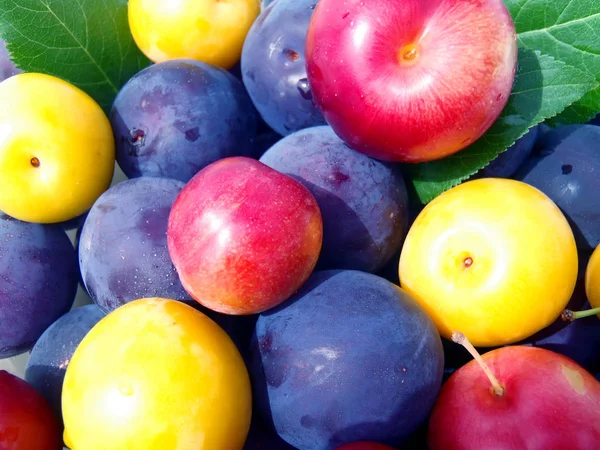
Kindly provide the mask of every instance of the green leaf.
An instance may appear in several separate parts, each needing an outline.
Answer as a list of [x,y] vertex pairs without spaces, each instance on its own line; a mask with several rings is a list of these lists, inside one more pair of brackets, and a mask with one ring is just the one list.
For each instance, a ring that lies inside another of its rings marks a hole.
[[477,172],[526,133],[529,128],[557,114],[598,85],[593,76],[546,55],[529,50],[520,48],[516,80],[508,102],[500,117],[484,136],[467,148],[456,154],[441,160],[420,164],[404,166],[407,176],[412,182],[418,196],[422,202],[427,203],[443,192],[455,186]]
[[[518,35],[519,46],[533,50],[538,50],[592,75],[600,82],[600,0],[504,0],[514,20]],[[549,123],[556,125],[571,123],[585,123],[600,111],[600,88],[598,87]]]
[[138,49],[130,33],[127,17],[127,0],[0,0],[0,36],[5,40],[17,66],[27,72],[37,72],[57,76],[79,87],[91,95],[107,113],[121,86],[150,62]]

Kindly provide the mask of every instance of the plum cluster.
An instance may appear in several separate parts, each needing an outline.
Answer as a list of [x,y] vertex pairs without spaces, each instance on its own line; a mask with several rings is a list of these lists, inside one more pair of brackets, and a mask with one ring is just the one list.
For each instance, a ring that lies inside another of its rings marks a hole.
[[[82,91],[59,78],[17,70],[0,44],[0,233],[0,363],[27,354],[23,373],[0,371],[0,450],[98,449],[309,450],[600,449],[600,262],[600,127],[598,121],[554,128],[539,124],[469,180],[422,205],[404,174],[404,165],[447,157],[464,149],[490,128],[506,104],[514,79],[517,49],[512,19],[501,0],[413,2],[403,8],[384,0],[246,0],[173,2],[129,0],[129,25],[136,43],[153,62],[122,86],[108,115]],[[87,305],[74,307],[78,291]],[[59,120],[67,108],[73,118]]]

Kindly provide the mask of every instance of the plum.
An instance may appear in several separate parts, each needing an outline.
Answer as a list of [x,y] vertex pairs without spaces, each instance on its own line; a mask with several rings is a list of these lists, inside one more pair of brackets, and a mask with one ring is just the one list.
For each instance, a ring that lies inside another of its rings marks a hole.
[[518,140],[512,146],[502,153],[497,156],[489,165],[480,171],[478,175],[482,177],[489,177],[506,178],[510,177],[514,174],[530,155],[532,151],[538,136],[538,128],[537,126],[530,129],[528,133]]
[[4,41],[0,39],[0,82],[4,80],[22,72],[21,70],[16,68],[14,63],[11,61],[9,52]]
[[590,252],[600,243],[600,196],[596,195],[600,188],[600,127],[592,125],[567,125],[548,131],[541,139],[540,146],[515,174],[514,178],[529,184],[541,190],[559,206],[567,218],[574,232],[579,250]]
[[110,119],[114,130],[118,165],[129,178],[148,176],[170,178],[187,182],[202,168],[217,160],[230,156],[250,154],[257,129],[257,113],[242,83],[227,71],[198,61],[186,60],[172,60],[152,65],[144,69],[129,80],[118,93],[110,113]]
[[318,269],[351,269],[372,272],[380,270],[400,248],[408,228],[408,200],[406,186],[401,174],[397,168],[352,150],[327,126],[318,126],[298,131],[285,137],[269,149],[259,160],[265,164],[296,179],[308,188],[317,200],[322,213],[324,230],[323,244]]
[[169,298],[177,300],[192,300],[181,284],[176,270],[168,254],[166,234],[171,207],[184,185],[181,181],[163,178],[142,177],[124,181],[112,187],[97,200],[90,211],[83,227],[79,241],[79,255],[82,278],[89,295],[102,310],[107,313],[130,301],[142,298],[153,297]]
[[394,445],[411,435],[426,419],[440,389],[443,369],[443,351],[440,337],[431,319],[406,291],[376,275],[352,270],[316,271],[297,294],[278,307],[259,316],[251,345],[252,358],[250,368],[255,390],[255,401],[261,414],[285,441],[302,450],[327,450],[346,443],[360,441],[373,441]]
[[69,363],[78,345],[92,328],[105,316],[104,312],[93,303],[73,310],[61,317],[44,332],[34,346],[27,364],[25,374],[26,381],[40,392],[49,403],[58,418],[62,418],[61,409],[61,399],[63,380]]
[[0,358],[7,358],[30,350],[36,341],[49,326],[72,307],[76,294],[79,274],[76,253],[68,237],[59,225],[45,225],[23,222],[0,213]]
[[0,370],[0,450],[62,450],[61,428],[49,405],[39,392],[26,382],[5,371]]
[[249,31],[242,51],[241,64],[243,81],[256,108],[266,123],[282,136],[308,127],[327,124],[322,114],[312,101],[312,94],[307,78],[305,63],[305,41],[308,28],[317,0],[278,0],[262,12]]

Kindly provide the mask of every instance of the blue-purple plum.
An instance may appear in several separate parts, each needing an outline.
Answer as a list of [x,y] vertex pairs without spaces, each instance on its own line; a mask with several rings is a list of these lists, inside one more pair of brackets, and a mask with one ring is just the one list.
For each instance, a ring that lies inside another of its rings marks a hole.
[[567,218],[574,232],[578,248],[584,251],[592,251],[600,242],[600,171],[600,127],[592,125],[567,125],[548,131],[542,138],[539,147],[517,172],[513,177],[539,189],[554,201],[561,209]]
[[75,351],[79,344],[87,334],[105,315],[96,305],[92,304],[74,309],[61,317],[48,328],[37,341],[32,350],[26,367],[25,376],[26,381],[40,392],[48,402],[58,418],[62,420],[61,405],[61,399],[63,380],[69,363]]
[[78,282],[78,268],[76,252],[68,237],[59,225],[45,225],[22,222],[0,213],[0,358],[7,358],[30,350],[37,340],[48,327],[72,307],[76,294]]
[[94,302],[107,313],[126,303],[140,298],[159,297],[180,300],[192,300],[181,284],[168,252],[166,234],[170,210],[185,183],[176,180],[161,178],[142,177],[124,181],[110,188],[97,200],[90,211],[82,230],[79,242],[79,254],[81,273],[87,291]]
[[268,6],[272,4],[275,0],[260,0],[260,3],[261,11],[264,11]]
[[380,277],[360,271],[344,270],[340,271],[316,271],[299,291],[282,305],[259,316],[251,345],[252,360],[250,365],[256,404],[264,419],[272,425],[282,439],[297,448],[305,450],[328,450],[349,442],[374,441],[394,445],[409,437],[426,419],[440,389],[443,370],[443,351],[440,337],[432,321],[407,292]]
[[252,144],[257,132],[257,113],[242,83],[232,74],[222,69],[197,61],[179,59],[167,61],[149,66],[131,78],[118,93],[110,113],[110,118],[115,136],[117,162],[124,173],[130,178],[145,176],[169,178],[187,182],[199,171],[211,163],[223,158],[233,156],[249,156],[252,151]]
[[326,124],[323,115],[313,102],[311,89],[308,82],[305,64],[305,41],[308,28],[317,0],[277,0],[265,9],[255,21],[248,34],[243,48],[241,60],[243,82],[256,108],[266,123],[279,134],[284,135],[309,127]]
[[350,269],[375,272],[381,269],[400,248],[408,228],[408,198],[405,183],[401,174],[396,167],[373,159],[351,149],[327,126],[318,126],[298,131],[285,137],[269,149],[259,160],[265,164],[297,180],[309,189],[317,201],[322,213],[324,233],[323,244],[318,267],[322,269]]
[[538,128],[537,126],[530,129],[528,133],[518,140],[508,149],[497,156],[488,166],[481,170],[478,175],[482,177],[499,178],[509,178],[514,174],[530,155],[534,147],[538,134]]
[[9,52],[4,41],[0,39],[0,82],[4,80],[22,72],[21,70],[16,68],[14,63],[11,61]]

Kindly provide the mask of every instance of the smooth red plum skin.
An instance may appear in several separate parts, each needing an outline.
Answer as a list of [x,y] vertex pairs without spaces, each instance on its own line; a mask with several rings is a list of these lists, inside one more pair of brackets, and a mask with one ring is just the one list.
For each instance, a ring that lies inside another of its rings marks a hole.
[[352,148],[379,160],[413,163],[439,159],[459,151],[475,141],[495,122],[506,104],[513,86],[517,59],[517,44],[514,23],[502,0],[320,0],[312,16],[306,43],[307,72],[315,101],[334,130]]
[[34,388],[24,381],[5,371],[0,371],[0,450],[62,450],[62,430],[48,403]]
[[586,450],[600,448],[600,384],[593,376],[567,357],[544,349],[521,346],[509,346],[488,352],[482,357],[505,388],[505,396],[497,397],[490,391],[490,383],[477,363],[473,360],[455,372],[443,386],[429,421],[428,443],[430,450],[525,450]]
[[193,298],[206,307],[225,314],[242,315],[259,313],[278,305],[292,295],[306,280],[314,269],[321,250],[323,228],[321,214],[316,200],[306,188],[295,180],[255,160],[244,157],[231,157],[216,162],[201,171],[186,185],[173,205],[170,215],[167,235],[169,252],[184,287]]

